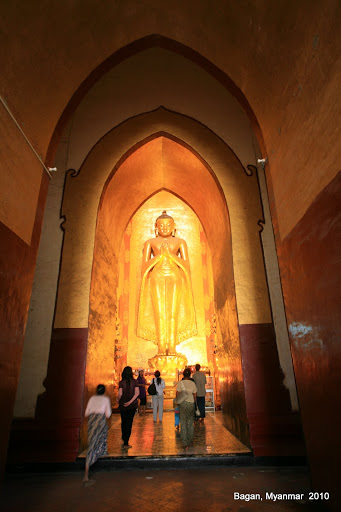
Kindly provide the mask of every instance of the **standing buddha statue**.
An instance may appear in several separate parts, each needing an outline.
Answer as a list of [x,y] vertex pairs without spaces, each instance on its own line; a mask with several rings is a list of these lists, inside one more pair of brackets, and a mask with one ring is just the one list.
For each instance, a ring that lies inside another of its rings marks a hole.
[[145,339],[153,341],[158,347],[158,354],[149,362],[151,366],[160,368],[170,362],[169,355],[175,359],[173,366],[178,364],[182,365],[187,363],[186,357],[176,353],[176,345],[193,336],[197,333],[189,264],[188,249],[185,240],[175,236],[175,226],[174,219],[164,210],[155,222],[156,237],[148,240],[144,244],[142,264],[142,277],[137,326],[137,335]]

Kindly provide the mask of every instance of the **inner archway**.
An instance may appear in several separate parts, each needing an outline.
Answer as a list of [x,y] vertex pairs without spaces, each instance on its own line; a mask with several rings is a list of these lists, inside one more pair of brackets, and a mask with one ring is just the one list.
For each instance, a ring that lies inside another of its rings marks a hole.
[[[126,158],[107,181],[100,203],[97,220],[90,295],[89,332],[85,390],[86,400],[100,380],[104,381],[112,393],[115,378],[114,369],[115,345],[112,339],[116,328],[117,308],[117,292],[119,284],[119,264],[122,239],[129,223],[134,214],[150,197],[163,190],[168,191],[182,199],[196,215],[202,224],[212,256],[213,280],[217,327],[221,341],[221,356],[219,360],[219,376],[222,383],[221,388],[227,393],[226,378],[228,372],[229,382],[239,392],[234,394],[234,405],[222,395],[222,407],[227,427],[235,426],[235,432],[242,441],[248,443],[248,432],[244,426],[245,414],[245,406],[233,272],[231,234],[228,211],[225,199],[217,181],[209,167],[196,155],[187,148],[167,137],[159,137],[145,143]],[[229,417],[233,409],[241,411],[239,418]]]
[[[178,197],[168,191],[162,190],[147,200],[134,215],[128,225],[122,241],[119,262],[119,281],[117,302],[118,304],[115,355],[116,390],[124,366],[128,364],[136,370],[142,368],[151,374],[153,371],[148,361],[157,354],[157,344],[146,337],[139,336],[137,329],[137,312],[142,300],[140,292],[141,288],[142,248],[145,241],[155,236],[154,224],[156,219],[164,209],[176,220],[176,229],[175,236],[185,240],[188,249],[191,281],[191,289],[193,297],[195,316],[196,333],[179,342],[177,346],[177,353],[184,355],[189,365],[193,367],[198,361],[202,366],[210,369],[210,373],[218,375],[215,371],[217,352],[214,347],[217,343],[214,328],[214,299],[213,278],[211,257],[204,230],[199,219],[190,207]],[[170,388],[174,387],[173,381],[176,375],[169,366],[165,376]],[[169,388],[166,392],[166,397],[173,398],[173,392]],[[153,315],[151,315],[150,322],[153,322]],[[149,314],[146,319],[149,324]]]

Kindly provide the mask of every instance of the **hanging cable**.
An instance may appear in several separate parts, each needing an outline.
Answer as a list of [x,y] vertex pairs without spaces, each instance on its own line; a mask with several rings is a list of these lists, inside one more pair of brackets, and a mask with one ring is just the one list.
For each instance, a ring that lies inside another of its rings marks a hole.
[[2,104],[12,119],[23,136],[25,140],[39,161],[50,178],[52,178],[51,171],[57,171],[57,168],[53,168],[47,167],[28,139],[23,130],[14,116],[10,110],[5,100],[0,95],[0,99]]

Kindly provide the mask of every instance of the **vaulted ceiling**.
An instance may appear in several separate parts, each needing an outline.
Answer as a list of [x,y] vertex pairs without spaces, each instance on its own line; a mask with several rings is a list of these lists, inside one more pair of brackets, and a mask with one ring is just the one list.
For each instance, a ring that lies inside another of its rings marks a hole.
[[[239,126],[229,118],[229,108],[245,110],[239,115],[240,123],[250,124],[264,156],[269,158],[268,171],[275,197],[280,235],[284,237],[301,217],[317,194],[336,174],[338,158],[337,132],[335,126],[338,107],[335,102],[340,74],[340,39],[339,32],[340,6],[337,1],[319,2],[250,2],[218,1],[213,4],[191,0],[177,4],[170,1],[119,2],[99,3],[88,0],[84,2],[66,2],[48,3],[39,0],[35,5],[10,3],[2,7],[1,27],[3,53],[1,59],[1,95],[37,152],[51,165],[62,133],[78,107],[74,120],[80,121],[87,110],[89,124],[93,110],[106,108],[101,95],[93,102],[101,83],[110,98],[114,124],[162,102],[187,115],[196,115],[219,135],[228,137],[238,147]],[[19,157],[28,149],[17,150],[26,145],[2,106],[0,131],[7,139],[4,160],[11,163],[4,184],[10,193],[1,206],[1,220],[20,232],[20,219],[10,222],[18,213],[12,199],[14,189],[11,182],[26,180],[22,175],[23,160]],[[31,197],[37,197],[41,167],[38,162],[25,171],[31,187]],[[105,127],[98,126],[98,117],[92,125],[93,133],[86,142],[89,146]],[[239,106],[228,100],[223,88],[238,100]],[[29,205],[22,217],[27,216],[33,205]],[[220,122],[223,118],[225,122],[225,134]],[[312,168],[320,170],[312,176]],[[83,108],[89,100],[89,110]]]

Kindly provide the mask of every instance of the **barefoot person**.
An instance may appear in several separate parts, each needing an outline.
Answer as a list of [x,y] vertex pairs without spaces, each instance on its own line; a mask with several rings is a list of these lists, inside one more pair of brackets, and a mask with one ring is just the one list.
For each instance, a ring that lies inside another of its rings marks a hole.
[[131,447],[129,440],[131,433],[134,416],[138,405],[139,387],[137,382],[133,377],[132,367],[126,366],[122,373],[122,379],[119,383],[118,397],[120,414],[121,414],[121,427],[122,433],[123,449],[126,450]]
[[180,434],[182,443],[186,451],[193,440],[194,434],[193,420],[195,408],[195,404],[197,396],[197,390],[195,382],[191,378],[191,372],[189,368],[186,368],[183,373],[183,380],[178,383],[177,388],[176,395],[179,396],[180,391],[185,391],[187,395],[184,401],[180,403],[179,410],[180,408],[180,423],[181,429]]
[[88,482],[89,480],[89,467],[97,461],[97,459],[107,453],[107,431],[108,433],[107,419],[112,415],[112,409],[109,397],[105,393],[105,386],[102,384],[98,384],[96,394],[90,398],[85,411],[85,417],[88,417],[88,447],[86,459],[85,470],[83,481]]
[[199,409],[200,413],[199,421],[204,421],[205,417],[205,406],[206,384],[206,376],[204,372],[200,371],[201,365],[196,363],[195,367],[196,371],[193,375],[193,379],[197,387],[197,405]]
[[138,373],[139,373],[137,380],[139,387],[139,402],[138,411],[140,415],[144,415],[146,411],[146,380],[144,376],[144,371],[143,369],[139,369]]
[[165,381],[161,377],[160,371],[156,370],[154,374],[155,378],[153,380],[154,384],[155,383],[157,394],[152,396],[153,418],[154,423],[158,422],[157,421],[157,416],[159,416],[159,422],[162,423],[163,416],[164,398]]

